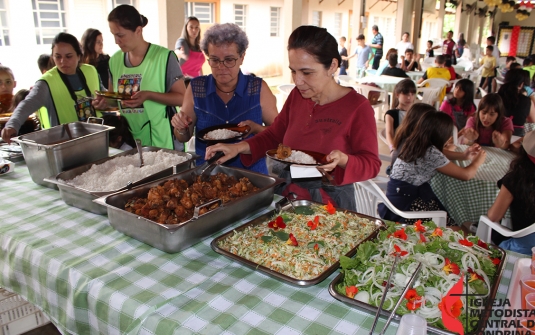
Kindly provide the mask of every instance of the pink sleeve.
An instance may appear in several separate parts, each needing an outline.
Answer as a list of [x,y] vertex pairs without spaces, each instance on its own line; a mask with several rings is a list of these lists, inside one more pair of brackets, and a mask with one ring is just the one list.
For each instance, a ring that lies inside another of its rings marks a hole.
[[465,127],[466,129],[470,128],[478,130],[476,128],[475,122],[475,118],[474,117],[470,117],[467,121]]
[[509,117],[503,117],[501,127],[500,132],[508,130],[513,131],[514,131],[514,129],[512,121]]
[[449,115],[455,123],[455,120],[453,114],[451,105],[448,100],[444,100],[441,106],[440,107],[440,111],[441,111]]

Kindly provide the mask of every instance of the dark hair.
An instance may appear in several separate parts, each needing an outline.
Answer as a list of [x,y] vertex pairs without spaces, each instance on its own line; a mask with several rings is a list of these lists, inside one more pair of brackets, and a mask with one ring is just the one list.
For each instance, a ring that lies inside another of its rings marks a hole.
[[497,113],[498,116],[494,124],[490,126],[495,130],[501,129],[502,121],[505,115],[505,109],[504,104],[502,99],[498,93],[489,93],[482,98],[480,102],[478,107],[478,111],[475,115],[476,130],[484,126],[480,120],[479,115],[482,111],[487,111],[491,110]]
[[445,144],[452,134],[454,124],[452,119],[448,114],[436,112],[436,110],[431,106],[433,111],[426,113],[421,117],[401,148],[398,157],[406,162],[413,162],[420,158],[424,157],[430,146],[435,146],[441,153]]
[[528,66],[532,64],[533,62],[531,58],[529,57],[528,57],[524,59],[522,65],[524,66]]
[[416,94],[417,89],[416,85],[413,80],[409,79],[404,79],[399,82],[396,85],[394,89],[393,96],[393,101],[392,106],[394,106],[394,108],[397,108],[399,104],[399,100],[397,96],[400,94],[404,94],[406,95],[411,93]]
[[346,41],[346,37],[345,36],[341,36],[340,38],[341,40]]
[[359,34],[356,39],[357,40],[365,40],[365,36],[363,34]]
[[495,48],[491,45],[488,45],[486,48],[486,49],[491,51],[492,53],[494,49]]
[[450,30],[447,32],[453,34],[453,32],[454,31]]
[[15,80],[13,72],[10,67],[4,66],[0,64],[0,72],[6,72],[11,76],[13,80]]
[[510,70],[515,69],[522,69],[522,65],[517,62],[513,62],[512,64],[511,62],[510,69]]
[[124,5],[120,5],[116,7],[109,13],[108,18],[108,22],[114,22],[118,24],[122,27],[131,31],[135,31],[139,26],[144,27],[148,24],[148,19],[144,16],[139,13],[135,7],[126,4]]
[[452,59],[450,55],[444,55],[445,59],[444,65],[446,66],[444,67],[451,67],[452,65]]
[[371,29],[377,31],[379,31],[379,29],[377,25],[373,25]]
[[436,63],[441,65],[445,64],[446,60],[446,57],[443,55],[438,55],[437,57],[436,55],[435,61]]
[[75,51],[77,55],[81,57],[82,55],[82,51],[81,46],[79,42],[76,37],[72,35],[67,33],[62,32],[57,34],[54,38],[52,42],[52,47],[51,49],[53,50],[55,46],[59,43],[66,43],[71,45]]
[[527,70],[523,70],[523,76],[524,82],[524,86],[529,86],[531,85],[530,74]]
[[14,111],[16,108],[20,103],[20,102],[24,100],[30,92],[30,91],[26,89],[22,89],[18,91],[13,97],[10,109],[12,111]]
[[507,56],[506,58],[506,62],[512,61],[514,62],[516,61],[516,57],[512,56]]
[[37,62],[39,69],[42,73],[47,71],[54,67],[54,62],[50,54],[41,54],[38,59]]
[[104,121],[102,122],[106,125],[111,126],[115,128],[109,132],[109,142],[112,143],[118,141],[120,135],[122,143],[125,143],[134,148],[136,147],[135,141],[130,131],[128,122],[125,117],[111,114],[107,114],[102,117]]
[[[200,38],[201,34],[200,25],[200,21],[194,16],[189,16],[191,17],[187,17],[183,28],[181,36],[186,42],[189,48],[195,50],[200,50]],[[189,36],[187,30],[187,26],[190,21],[196,21],[199,25],[199,33],[194,42],[195,44],[196,45],[191,45],[189,40]]]
[[391,67],[396,67],[396,66],[398,63],[398,55],[395,53],[391,53],[388,58],[388,62]]
[[503,105],[511,107],[516,106],[519,100],[519,95],[521,94],[519,91],[519,87],[524,85],[524,71],[527,70],[519,69],[510,69],[506,74],[504,79],[504,83],[498,91],[498,93],[503,101]]
[[410,36],[410,33],[406,31],[406,32],[403,33],[402,36],[406,34],[408,35],[406,36]]
[[431,40],[426,41],[431,44],[432,46],[434,42]]
[[324,28],[322,28],[315,26],[300,26],[293,31],[288,40],[288,51],[294,49],[302,49],[309,54],[315,57],[316,60],[323,65],[325,69],[329,69],[334,58],[338,61],[337,67],[339,67],[341,63],[341,57],[338,51],[338,45],[335,38]]
[[517,201],[521,201],[526,208],[531,208],[535,202],[535,174],[533,174],[534,164],[522,145],[519,152],[514,160],[510,164],[509,172],[512,176],[511,181],[513,184],[512,189],[516,190],[519,192],[513,195]]
[[[475,85],[471,80],[467,79],[462,79],[456,82],[455,87],[458,87],[464,92],[464,96],[460,104],[463,111],[467,112],[471,110],[475,106],[473,101],[475,93]],[[450,105],[454,106],[458,103],[457,98],[453,97],[449,101]]]
[[410,48],[407,48],[405,51],[405,53],[414,53],[414,50]]
[[489,36],[488,38],[487,36],[487,41],[492,42],[490,43],[495,44],[496,38],[495,36]]
[[415,126],[423,115],[430,112],[436,112],[435,108],[429,104],[421,103],[415,103],[407,112],[401,123],[397,129],[394,138],[393,143],[393,147],[400,149],[400,145],[413,133]]
[[461,38],[458,42],[458,46],[459,45],[464,47],[466,44],[466,40],[462,39]]
[[391,48],[387,51],[386,56],[387,61],[389,57],[392,53],[398,54],[397,53],[397,49],[395,48]]
[[97,37],[103,35],[98,29],[88,28],[84,33],[81,40],[82,49],[83,53],[82,62],[88,64],[95,66],[97,65],[97,60],[99,56],[95,51],[95,47],[97,39]]

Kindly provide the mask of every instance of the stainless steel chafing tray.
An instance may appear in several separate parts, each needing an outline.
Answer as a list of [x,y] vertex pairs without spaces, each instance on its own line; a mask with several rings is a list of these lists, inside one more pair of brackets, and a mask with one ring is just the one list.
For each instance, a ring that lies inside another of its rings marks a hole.
[[[278,211],[275,209],[243,225],[216,238],[211,242],[211,246],[214,251],[251,268],[271,276],[285,281],[296,286],[309,286],[318,284],[324,280],[339,268],[339,261],[335,262],[326,270],[315,278],[306,280],[294,278],[264,266],[232,253],[219,247],[219,242],[231,236],[234,232],[243,230],[250,226],[263,224],[271,219]],[[371,239],[375,238],[380,230],[386,226],[382,220],[351,211],[346,211],[356,215],[359,217],[368,219],[374,223],[376,227],[371,234],[356,245],[344,255],[351,257],[355,254],[360,244]],[[307,200],[292,201],[294,206],[309,206],[314,204],[323,205],[319,203]],[[281,208],[284,211],[290,210],[291,205],[288,204]]]
[[162,151],[179,156],[185,156],[188,160],[137,181],[133,181],[129,184],[118,189],[102,192],[95,192],[77,187],[69,184],[65,181],[71,180],[87,171],[94,165],[102,164],[117,157],[132,155],[137,154],[137,149],[132,149],[113,156],[102,159],[59,173],[55,177],[45,178],[44,181],[54,184],[59,188],[60,194],[64,202],[69,205],[97,214],[107,215],[107,208],[97,203],[93,202],[97,198],[124,190],[156,180],[190,169],[193,165],[197,155],[166,149],[155,147],[143,147],[142,152],[151,152]]
[[91,123],[77,122],[65,124],[13,138],[12,140],[20,144],[32,180],[37,184],[51,188],[57,188],[55,185],[44,181],[44,178],[57,175],[59,172],[104,158],[108,156],[109,140],[109,131],[115,128],[109,126]]
[[247,177],[259,190],[247,196],[228,202],[213,210],[176,225],[161,224],[134,214],[124,210],[126,202],[133,197],[146,197],[150,189],[170,179],[182,179],[192,184],[197,176],[201,173],[201,169],[193,169],[149,183],[144,184],[130,189],[99,198],[94,201],[107,207],[110,224],[117,230],[129,236],[169,253],[175,253],[185,249],[206,237],[230,225],[235,222],[264,209],[270,205],[273,199],[274,190],[275,186],[284,183],[283,179],[273,177],[242,169],[219,165],[209,174],[214,175],[220,172],[239,178]]

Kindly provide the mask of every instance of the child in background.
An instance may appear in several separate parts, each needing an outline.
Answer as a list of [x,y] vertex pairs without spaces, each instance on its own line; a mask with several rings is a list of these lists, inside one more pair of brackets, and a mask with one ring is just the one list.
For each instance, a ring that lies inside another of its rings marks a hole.
[[[450,81],[451,77],[450,71],[445,67],[446,59],[445,55],[438,55],[435,59],[435,67],[428,68],[422,77],[418,80],[417,84],[421,84],[424,80],[434,78],[445,79],[443,80]],[[446,86],[442,91],[439,97],[438,102],[442,102],[446,94]]]
[[115,127],[115,129],[111,130],[109,134],[109,146],[115,148],[125,151],[132,149],[136,146],[135,141],[129,129],[129,125],[127,119],[119,115],[107,114],[102,117],[104,120],[104,124],[110,126]]
[[394,147],[394,136],[398,128],[402,123],[407,113],[414,103],[416,91],[417,89],[415,83],[410,79],[405,79],[396,84],[393,93],[394,97],[392,106],[395,106],[395,109],[389,110],[385,113],[384,119],[385,123],[385,138],[392,154]]
[[46,73],[49,70],[55,66],[53,60],[49,54],[41,54],[38,59],[37,62],[39,69],[41,73],[42,74]]
[[404,57],[401,57],[401,68],[405,71],[421,71],[421,68],[419,62],[419,55],[414,56],[414,50],[412,49],[406,49],[405,52]]
[[480,61],[480,63],[483,67],[482,76],[481,80],[480,87],[487,90],[488,93],[492,92],[492,82],[495,76],[496,58],[492,56],[494,47],[490,45],[486,47],[486,52],[484,57]]
[[511,67],[512,64],[516,62],[516,57],[512,56],[507,56],[506,61],[504,68],[500,70],[502,77],[506,77],[505,76],[507,72]]
[[[339,53],[341,57],[347,57],[348,55],[347,49],[345,47],[346,38],[347,37],[343,36],[339,38],[339,44],[340,48],[339,49]],[[339,75],[347,75],[347,70],[349,66],[349,62],[347,60],[343,60],[340,65]]]
[[365,37],[363,34],[359,34],[356,39],[358,44],[354,54],[348,57],[342,57],[343,60],[348,60],[356,56],[357,56],[357,75],[356,73],[357,78],[361,78],[363,76],[364,72],[368,67],[370,62],[374,57],[374,54],[370,46],[365,44]]
[[[443,147],[451,135],[453,127],[453,121],[448,115],[436,112],[432,106],[427,105],[429,111],[422,116],[411,133],[401,147],[398,158],[394,164],[387,187],[386,196],[397,209],[404,211],[424,211],[445,210],[431,188],[429,180],[438,172],[460,180],[468,180],[474,177],[478,168],[483,162],[486,156],[484,151],[475,152],[471,155],[472,163],[464,168],[452,163],[442,152]],[[383,219],[392,220],[397,222],[412,223],[413,220],[405,220],[392,212],[383,204],[379,204],[379,213]],[[453,220],[448,217],[448,224],[452,224]],[[412,108],[418,108],[419,104],[415,104]]]
[[475,93],[474,84],[470,79],[460,79],[455,85],[453,92],[453,97],[450,99],[444,100],[440,108],[441,111],[447,114],[452,118],[457,129],[460,130],[465,127],[468,118],[474,115],[476,111],[476,107],[473,102]]
[[[517,231],[525,228],[531,225],[535,222],[535,212],[532,205],[535,204],[535,174],[532,173],[535,169],[535,131],[531,131],[526,134],[522,141],[517,157],[511,163],[509,172],[498,182],[499,192],[494,203],[488,211],[487,215],[489,219],[495,222],[499,222],[505,215],[507,209],[510,209],[511,216],[512,230]],[[503,249],[513,251],[528,255],[532,254],[531,249],[535,244],[535,233],[519,238],[506,238],[493,230],[492,235],[492,241]]]
[[6,113],[10,110],[12,102],[14,89],[16,86],[16,82],[14,78],[14,74],[10,68],[0,65],[0,113]]
[[501,97],[496,93],[490,93],[483,97],[480,102],[478,107],[478,111],[474,116],[469,118],[467,122],[464,131],[458,135],[464,136],[464,144],[470,144],[475,142],[483,146],[493,146],[504,149],[509,149],[510,141],[514,129],[511,119],[505,117],[505,109]]
[[434,57],[434,53],[433,42],[432,40],[428,40],[427,42],[426,57]]

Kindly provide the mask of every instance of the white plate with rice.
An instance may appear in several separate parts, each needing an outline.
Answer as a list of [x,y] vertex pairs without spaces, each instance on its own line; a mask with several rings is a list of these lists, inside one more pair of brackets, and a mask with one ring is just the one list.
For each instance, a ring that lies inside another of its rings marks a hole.
[[271,149],[266,152],[267,156],[277,161],[288,164],[295,164],[307,166],[315,166],[324,165],[329,163],[332,161],[327,161],[326,157],[327,155],[313,151],[305,150],[292,149],[292,153],[289,157],[282,159],[277,157],[277,149]]
[[239,127],[237,124],[224,124],[222,125],[218,125],[206,128],[198,132],[197,137],[201,141],[213,144],[216,143],[221,143],[237,141],[241,140],[249,135],[251,129],[248,125]]

